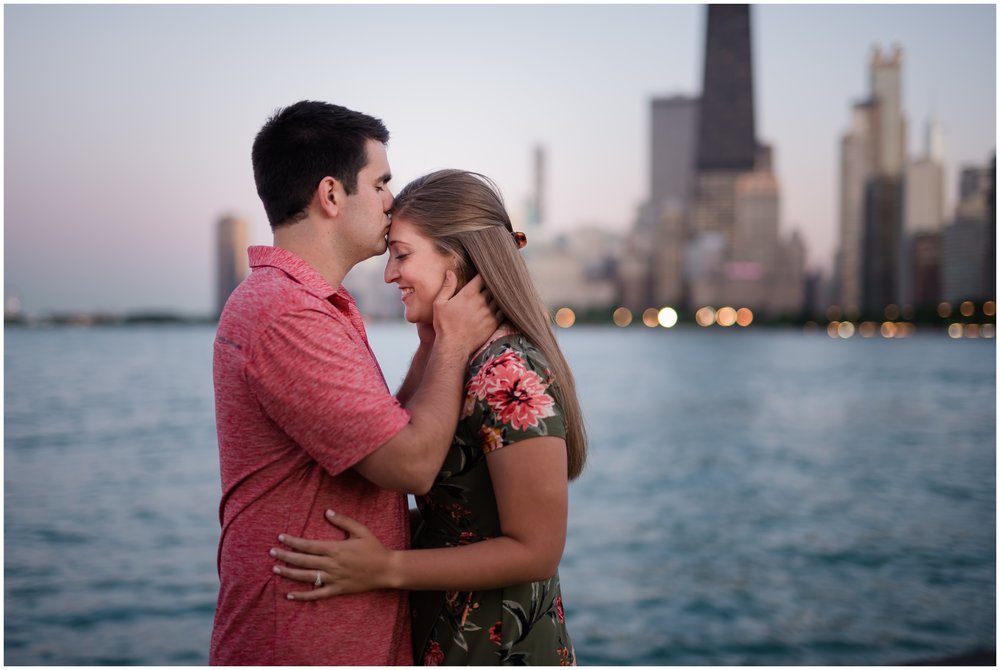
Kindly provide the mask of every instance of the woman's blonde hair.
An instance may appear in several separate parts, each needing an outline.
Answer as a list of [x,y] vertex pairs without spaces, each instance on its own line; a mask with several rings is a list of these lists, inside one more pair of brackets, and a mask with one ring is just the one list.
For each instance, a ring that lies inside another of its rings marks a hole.
[[553,390],[564,414],[568,460],[568,478],[573,480],[581,473],[586,459],[586,435],[572,374],[552,331],[549,315],[536,290],[521,254],[499,190],[493,181],[478,173],[449,169],[434,172],[411,181],[395,197],[392,214],[396,218],[404,218],[435,243],[440,253],[456,257],[459,282],[465,283],[478,273],[507,321],[539,350],[548,361],[555,379]]

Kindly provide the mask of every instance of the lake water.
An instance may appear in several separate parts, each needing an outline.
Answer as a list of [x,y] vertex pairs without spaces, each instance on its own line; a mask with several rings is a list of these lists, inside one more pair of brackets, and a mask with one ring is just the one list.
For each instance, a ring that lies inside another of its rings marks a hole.
[[[587,472],[571,486],[570,528],[561,571],[567,616],[581,665],[878,665],[932,659],[996,647],[996,416],[995,342],[926,335],[900,340],[841,340],[789,330],[712,331],[578,328],[558,333],[577,378],[591,442]],[[5,330],[5,664],[205,665],[215,603],[219,484],[211,378],[212,327],[160,327]],[[368,330],[391,387],[398,387],[417,338],[405,324],[377,324]]]

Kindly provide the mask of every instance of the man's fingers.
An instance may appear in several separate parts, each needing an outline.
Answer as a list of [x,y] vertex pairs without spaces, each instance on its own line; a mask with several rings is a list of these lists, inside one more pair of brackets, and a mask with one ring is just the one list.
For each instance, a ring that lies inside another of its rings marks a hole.
[[485,290],[484,283],[481,275],[477,274],[463,287],[461,292],[466,292],[470,293],[481,292]]
[[457,282],[457,275],[451,270],[447,270],[445,274],[445,279],[435,299],[434,303],[442,302],[446,302],[452,298],[456,292]]
[[487,292],[487,306],[491,313],[498,321],[502,321],[503,314],[501,309],[498,303],[491,293]]

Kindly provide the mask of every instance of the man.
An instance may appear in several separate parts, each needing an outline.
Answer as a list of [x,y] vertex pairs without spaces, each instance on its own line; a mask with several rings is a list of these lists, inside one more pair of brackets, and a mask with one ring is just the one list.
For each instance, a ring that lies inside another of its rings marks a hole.
[[356,263],[385,251],[392,197],[386,147],[388,132],[380,120],[334,105],[304,100],[277,112],[257,134],[252,153],[255,181],[273,231],[274,246],[249,248],[251,275],[233,293],[221,314],[214,349],[214,380],[223,495],[220,508],[221,534],[218,558],[220,589],[209,662],[224,665],[387,665],[412,663],[408,607],[405,592],[381,591],[305,604],[287,600],[292,586],[274,576],[268,553],[279,533],[333,539],[336,532],[323,518],[324,509],[341,511],[367,524],[389,548],[407,548],[409,539],[406,493],[428,490],[445,457],[458,417],[463,376],[469,357],[498,325],[475,280],[455,294],[456,277],[450,272],[434,306],[434,337],[425,333],[399,399],[391,396],[367,340],[361,316],[341,281]]

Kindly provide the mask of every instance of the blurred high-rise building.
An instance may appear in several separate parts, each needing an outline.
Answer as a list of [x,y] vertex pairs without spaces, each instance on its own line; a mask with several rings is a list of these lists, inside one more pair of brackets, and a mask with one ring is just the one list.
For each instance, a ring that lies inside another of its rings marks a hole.
[[939,238],[944,225],[945,213],[945,175],[943,134],[939,125],[932,120],[928,124],[923,155],[907,162],[904,181],[902,248],[899,267],[899,305],[928,307],[938,303],[938,296],[932,295],[931,290],[935,284],[932,280],[933,272],[939,272],[940,242],[935,243],[934,239]]
[[[780,185],[773,170],[773,149],[759,142],[755,133],[754,90],[750,5],[708,5],[707,12],[703,86],[699,108],[694,187],[687,228],[685,299],[688,307],[735,305],[774,315],[801,311],[805,278],[800,239],[784,243],[780,236]],[[776,291],[780,278],[795,279],[785,292]]]
[[875,141],[875,173],[880,176],[889,177],[898,177],[902,172],[906,158],[906,121],[902,107],[902,67],[903,55],[901,45],[893,45],[892,51],[883,53],[879,47],[873,47],[870,68],[871,97],[875,103],[874,108],[873,133]]
[[945,212],[945,158],[943,154],[943,140],[940,131],[935,129],[937,125],[932,121],[928,125],[927,141],[922,155],[906,163],[904,206],[904,229],[906,233],[913,234],[920,232],[940,232],[944,224]]
[[248,273],[247,249],[248,245],[248,224],[244,219],[233,216],[224,216],[216,224],[216,313],[220,314],[231,293],[246,277]]
[[[804,251],[800,237],[785,242],[779,237],[780,187],[773,171],[772,149],[756,141],[755,128],[750,6],[744,5],[711,5],[706,8],[703,90],[700,97],[674,96],[651,100],[650,167],[649,200],[641,206],[635,225],[626,241],[619,269],[622,303],[633,310],[674,304],[692,310],[702,306],[741,305],[770,314],[800,312],[804,295]],[[787,282],[781,291],[778,282]]]
[[900,301],[901,258],[903,254],[903,183],[906,154],[906,123],[902,108],[902,48],[895,44],[892,51],[884,53],[877,47],[873,48],[871,62],[871,91],[873,102],[874,173],[866,185],[862,287],[862,309],[869,314],[881,313],[887,305]]
[[546,195],[545,191],[546,155],[544,147],[537,144],[533,149],[531,170],[532,178],[531,191],[526,204],[526,215],[522,227],[527,236],[533,241],[535,237],[541,230],[545,216],[545,203]]
[[[739,173],[754,170],[756,154],[750,12],[749,5],[709,5],[707,9],[702,94],[698,112],[694,206],[691,231],[694,236],[718,236],[729,247],[733,240],[735,193],[736,183]],[[723,278],[721,268],[714,268],[711,272],[694,279],[696,293],[705,295],[694,300],[711,305],[718,301],[710,295],[720,293]]]
[[983,270],[983,285],[989,297],[996,298],[996,213],[995,202],[996,180],[996,157],[995,152],[990,163],[989,184],[986,199],[986,238],[985,249],[986,255]]
[[701,103],[698,118],[697,170],[702,173],[720,172],[729,173],[754,169],[757,150],[755,128],[750,5],[728,5],[708,5],[707,10]]
[[684,223],[693,191],[698,103],[698,98],[677,95],[653,99],[651,103],[650,130],[650,167],[649,200],[641,206],[636,224],[625,246],[620,266],[621,304],[633,310],[641,310],[651,306],[680,305],[683,298],[682,275],[683,267]]
[[995,261],[995,239],[995,191],[992,167],[969,166],[963,169],[960,178],[960,200],[956,208],[953,221],[944,229],[942,241],[941,264],[942,300],[953,304],[966,300],[981,301],[995,298],[995,268],[990,272],[986,265]]
[[650,202],[662,204],[667,203],[684,209],[691,197],[694,173],[699,100],[695,97],[675,95],[670,97],[653,99],[651,105],[650,184],[649,183]]
[[535,223],[541,225],[545,218],[545,149],[540,145],[535,147],[534,152],[534,203]]
[[841,235],[837,273],[840,281],[839,302],[850,319],[861,313],[880,314],[887,305],[898,302],[901,297],[900,278],[902,274],[900,260],[904,250],[903,235],[903,186],[906,155],[906,120],[902,110],[902,49],[897,45],[884,54],[878,46],[873,49],[870,64],[870,99],[854,105],[850,129],[841,142]]
[[942,231],[935,232],[917,232],[910,238],[908,255],[911,260],[911,270],[908,300],[904,304],[909,304],[918,309],[928,311],[936,306],[942,299],[941,282]]
[[[726,275],[735,241],[737,185],[740,175],[754,170],[756,152],[750,10],[749,5],[708,5],[706,13],[706,23],[701,102],[699,108],[697,134],[695,189],[688,229],[685,281],[687,302],[693,307],[697,305],[719,305],[726,302]],[[741,274],[739,279],[751,279]]]
[[840,247],[837,257],[838,261],[837,274],[839,282],[837,302],[855,319],[860,312],[862,288],[862,257],[864,229],[864,215],[865,187],[874,170],[873,153],[872,104],[870,99],[853,105],[850,128],[841,140],[840,183]]
[[903,191],[902,176],[876,175],[866,183],[863,215],[865,224],[862,252],[862,312],[872,315],[881,314],[886,306],[897,302],[899,295],[899,262],[902,252],[902,197]]

